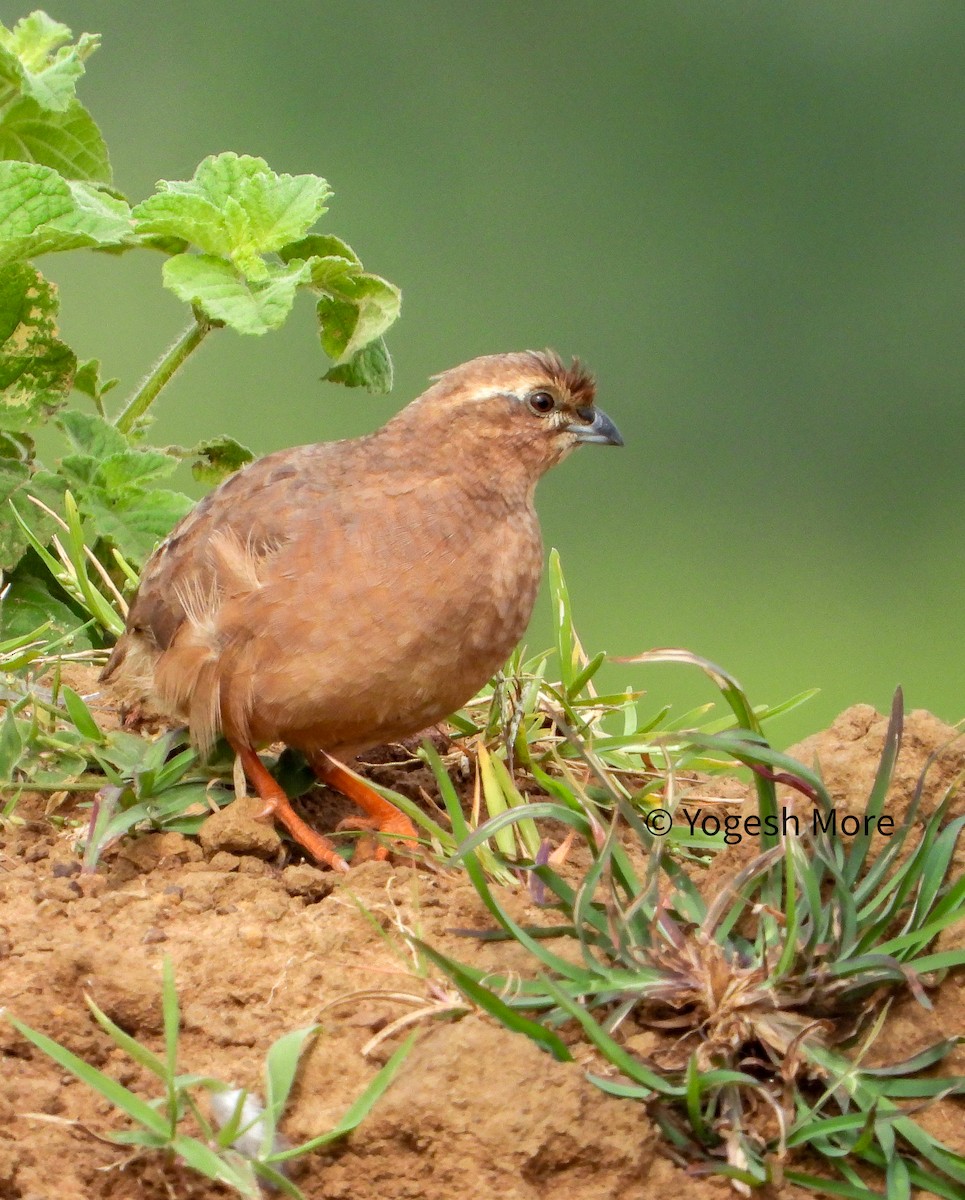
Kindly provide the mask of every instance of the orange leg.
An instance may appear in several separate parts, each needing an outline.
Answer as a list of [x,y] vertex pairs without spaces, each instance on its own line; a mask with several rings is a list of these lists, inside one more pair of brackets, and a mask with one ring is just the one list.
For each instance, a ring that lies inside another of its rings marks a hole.
[[284,791],[268,771],[253,748],[233,744],[233,748],[240,758],[247,776],[265,805],[261,817],[273,817],[283,824],[294,839],[301,845],[318,861],[339,872],[347,872],[349,868],[347,863],[337,852],[330,841],[312,829],[295,813]]
[[[417,830],[407,816],[380,795],[359,775],[324,751],[315,751],[310,758],[311,766],[320,781],[338,791],[363,809],[367,816],[351,823],[352,827],[372,829],[381,833],[410,840],[414,843],[418,837]],[[383,845],[379,845],[374,857],[383,861],[388,855],[388,849]]]

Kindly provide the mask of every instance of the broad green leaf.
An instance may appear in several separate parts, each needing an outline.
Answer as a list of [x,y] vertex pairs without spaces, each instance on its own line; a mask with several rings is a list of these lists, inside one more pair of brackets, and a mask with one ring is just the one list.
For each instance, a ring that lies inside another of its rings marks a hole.
[[30,544],[10,509],[9,500],[39,538],[47,540],[58,528],[53,520],[29,501],[28,496],[33,495],[55,510],[60,505],[65,487],[64,481],[58,476],[42,470],[32,471],[28,464],[0,458],[0,569],[10,571],[17,565]]
[[176,470],[178,463],[174,457],[160,450],[152,449],[128,450],[105,457],[98,465],[94,480],[95,484],[112,494],[121,495],[136,487],[152,481],[168,477]]
[[268,277],[260,281],[245,280],[226,259],[207,254],[198,255],[182,254],[169,259],[163,267],[164,284],[182,300],[198,307],[212,320],[220,321],[242,334],[260,335],[283,324],[291,309],[297,288],[309,278],[309,267],[302,262],[283,267],[275,265],[266,268]]
[[191,467],[194,478],[205,484],[214,485],[253,460],[254,456],[250,450],[228,435],[198,443],[189,453],[198,457]]
[[228,198],[240,199],[248,182],[257,175],[274,175],[266,161],[258,157],[226,152],[221,154],[209,156],[200,163],[192,180],[168,185],[187,194],[194,192],[207,198],[218,208],[223,208]]
[[133,448],[122,434],[104,418],[91,414],[72,411],[63,414],[59,423],[78,453],[63,456],[59,464],[61,474],[75,493],[80,513],[92,523],[96,535],[112,542],[123,555],[142,562],[191,506],[192,500],[180,493],[146,486],[171,475],[177,468],[179,458],[162,450]]
[[125,452],[130,447],[127,439],[111,423],[97,415],[71,410],[60,415],[57,423],[63,430],[72,444],[78,451],[99,461],[109,456]]
[[25,162],[0,162],[0,264],[37,256],[42,253],[62,251],[90,246],[108,248],[134,244],[129,208],[125,202],[88,183],[65,180],[50,167]]
[[156,479],[164,479],[178,467],[178,460],[160,450],[121,450],[119,454],[108,455],[100,460],[90,455],[76,454],[66,455],[60,461],[60,472],[71,487],[76,488],[78,495],[84,497],[92,490],[103,492],[108,500],[128,499],[144,494],[144,484]]
[[[231,242],[222,212],[215,204],[202,196],[173,190],[175,185],[166,185],[170,190],[161,191],[134,207],[132,213],[138,234],[182,239],[208,253],[226,258],[230,255]],[[162,180],[158,187],[166,186]]]
[[[23,162],[0,162],[0,248],[6,261],[20,253],[20,242],[26,244],[40,226],[71,211],[74,206],[68,184],[57,172],[43,165]],[[10,246],[16,248],[16,254],[11,251]]]
[[10,459],[27,464],[32,463],[35,457],[35,443],[33,438],[25,432],[5,430],[0,432],[0,459]]
[[190,181],[159,181],[157,193],[134,208],[139,234],[183,238],[207,254],[228,260],[251,282],[268,280],[270,270],[261,255],[277,252],[303,236],[325,210],[324,202],[331,193],[325,181],[313,175],[294,176],[274,173],[263,159],[229,153],[205,158]]
[[48,223],[41,232],[42,237],[51,244],[45,248],[51,250],[66,250],[89,246],[105,248],[136,244],[133,232],[130,207],[125,201],[90,182],[71,180],[68,185],[74,205],[71,210]]
[[[3,632],[5,637],[28,633],[42,623],[50,621],[52,633],[67,634],[80,629],[84,620],[62,600],[52,595],[49,578],[39,579],[20,568],[13,577],[3,603]],[[69,650],[91,649],[93,644],[86,631],[77,633],[70,640]]]
[[107,147],[97,125],[85,107],[78,101],[72,100],[63,111],[45,110],[34,98],[24,97],[14,102],[0,117],[0,158],[44,165],[57,171],[66,179],[110,183],[112,174]]
[[98,534],[115,545],[124,556],[140,563],[148,558],[157,544],[166,537],[176,523],[190,510],[194,502],[186,495],[165,489],[152,489],[148,491],[132,491],[129,495],[114,497],[103,488],[91,487],[77,494],[78,505],[83,515],[91,520]]
[[56,289],[28,264],[12,264],[0,269],[0,430],[20,431],[42,423],[65,403],[72,384],[77,361],[71,349],[57,338],[55,319],[57,312]]
[[350,359],[360,350],[382,335],[397,319],[401,306],[401,294],[396,287],[378,276],[365,273],[346,277],[340,282],[337,292],[321,296],[316,307],[323,349],[337,364]]
[[[312,286],[324,287],[327,279],[347,273],[356,274],[362,270],[362,262],[349,245],[334,235],[320,234],[312,234],[280,248],[278,252],[283,261],[288,262],[298,259],[305,261],[313,259],[313,271]],[[349,264],[347,272],[344,264]]]
[[71,29],[38,10],[23,18],[10,30],[0,24],[0,107],[6,104],[17,94],[31,97],[43,108],[54,111],[64,111],[73,100],[77,81],[84,72],[84,62],[100,45],[99,35],[82,34],[76,44],[70,45]]
[[381,336],[358,352],[348,361],[331,368],[323,377],[327,381],[341,384],[350,387],[363,387],[376,394],[385,394],[391,391],[393,383],[393,365],[384,341]]
[[325,181],[313,175],[279,175],[266,171],[253,175],[244,188],[239,201],[246,214],[252,247],[258,253],[274,253],[293,240],[300,237],[315,223],[325,210],[325,201],[332,193]]

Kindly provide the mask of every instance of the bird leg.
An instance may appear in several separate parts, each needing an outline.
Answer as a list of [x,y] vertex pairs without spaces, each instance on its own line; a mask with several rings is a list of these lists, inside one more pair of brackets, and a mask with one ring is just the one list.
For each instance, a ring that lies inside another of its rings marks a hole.
[[330,841],[307,825],[294,811],[286,794],[264,765],[257,754],[252,748],[231,743],[240,759],[248,778],[265,804],[261,818],[275,817],[285,827],[294,840],[304,847],[313,858],[339,872],[348,872],[348,863],[339,855]]
[[[311,766],[319,780],[348,798],[364,810],[367,816],[350,822],[353,828],[371,829],[381,833],[414,841],[418,838],[417,830],[409,818],[384,798],[362,777],[324,751],[316,751],[310,757]],[[388,855],[388,849],[381,844],[375,852],[375,859],[384,860]]]

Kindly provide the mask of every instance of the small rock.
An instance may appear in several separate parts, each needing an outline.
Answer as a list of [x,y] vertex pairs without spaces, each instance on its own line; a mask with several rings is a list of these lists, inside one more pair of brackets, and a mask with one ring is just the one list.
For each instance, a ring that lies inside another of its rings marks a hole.
[[151,927],[146,931],[141,940],[143,944],[153,944],[166,941],[168,936],[164,931],[156,927]]
[[255,815],[264,808],[264,802],[257,797],[245,797],[234,801],[207,819],[202,826],[199,835],[202,847],[210,856],[221,850],[236,854],[251,854],[263,858],[275,857],[281,846],[281,838],[272,826]]
[[230,853],[224,850],[218,850],[209,860],[208,865],[211,870],[223,872],[229,872],[237,870],[242,860],[238,855]]
[[240,927],[237,932],[240,939],[247,947],[254,949],[259,949],[266,943],[266,935],[262,926],[253,924],[247,924]]
[[62,902],[67,902],[77,899],[83,894],[80,886],[75,879],[54,878],[45,881],[36,889],[35,896],[38,900],[46,899]]
[[53,876],[59,878],[68,878],[77,875],[81,872],[81,863],[75,859],[57,861],[53,863],[51,870]]
[[82,872],[78,878],[78,882],[85,896],[93,898],[100,897],[107,890],[108,884],[108,879],[104,874],[94,873],[86,873]]
[[290,895],[303,897],[312,903],[322,899],[331,893],[334,885],[334,873],[330,872],[326,873],[308,864],[299,864],[286,867],[281,873],[281,882]]
[[118,853],[118,857],[145,873],[155,870],[163,861],[174,861],[184,863],[200,861],[203,857],[202,851],[196,842],[179,833],[169,832],[147,834],[125,841]]
[[238,874],[248,876],[264,876],[270,873],[271,867],[269,863],[259,858],[249,856],[239,859]]

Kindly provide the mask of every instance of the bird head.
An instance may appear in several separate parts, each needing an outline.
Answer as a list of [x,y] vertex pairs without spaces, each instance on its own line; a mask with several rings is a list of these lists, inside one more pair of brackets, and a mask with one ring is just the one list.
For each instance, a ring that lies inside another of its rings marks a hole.
[[582,443],[623,446],[623,439],[609,417],[594,405],[595,385],[592,377],[576,358],[569,366],[553,351],[531,351],[479,357],[435,377],[432,387],[402,413],[395,421],[417,421],[421,437],[440,447],[456,468],[461,460],[471,461],[477,471],[491,470],[504,481],[515,474],[533,482]]

